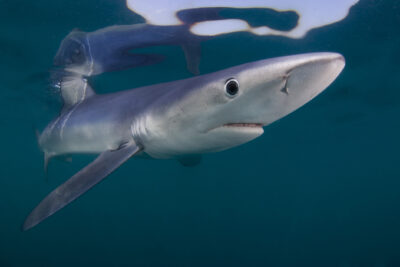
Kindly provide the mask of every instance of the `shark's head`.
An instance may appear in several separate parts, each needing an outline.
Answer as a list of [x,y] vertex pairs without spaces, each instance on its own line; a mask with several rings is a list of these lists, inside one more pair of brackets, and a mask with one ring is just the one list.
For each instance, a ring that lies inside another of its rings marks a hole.
[[[250,141],[263,134],[263,127],[287,115],[307,103],[321,92],[335,80],[346,64],[342,55],[335,53],[313,53],[263,60],[245,64],[209,74],[181,81],[165,84],[164,89],[167,93],[153,104],[158,107],[144,117],[141,124],[146,126],[133,129],[138,134],[146,152],[154,157],[172,157],[184,154],[194,154],[218,151],[230,148]],[[146,129],[145,135],[139,128]]]

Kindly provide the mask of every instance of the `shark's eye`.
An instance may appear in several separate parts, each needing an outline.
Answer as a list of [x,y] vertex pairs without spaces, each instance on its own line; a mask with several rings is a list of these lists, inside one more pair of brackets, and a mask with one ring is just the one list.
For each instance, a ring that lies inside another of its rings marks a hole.
[[232,78],[230,79],[228,79],[225,84],[225,90],[227,95],[231,97],[233,97],[237,95],[239,91],[239,84],[237,80]]

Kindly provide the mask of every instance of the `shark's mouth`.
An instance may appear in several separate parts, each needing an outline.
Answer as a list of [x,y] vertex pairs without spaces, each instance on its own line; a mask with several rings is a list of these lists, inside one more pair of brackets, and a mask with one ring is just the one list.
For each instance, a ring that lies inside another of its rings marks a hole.
[[242,128],[240,127],[253,128],[262,128],[263,126],[263,124],[259,123],[226,123],[228,124],[224,124],[223,127],[233,127],[238,128],[238,127]]
[[263,128],[264,124],[260,123],[227,123],[220,126],[218,126],[207,131],[207,132],[216,130],[219,131],[224,131],[240,133],[254,133],[263,132]]

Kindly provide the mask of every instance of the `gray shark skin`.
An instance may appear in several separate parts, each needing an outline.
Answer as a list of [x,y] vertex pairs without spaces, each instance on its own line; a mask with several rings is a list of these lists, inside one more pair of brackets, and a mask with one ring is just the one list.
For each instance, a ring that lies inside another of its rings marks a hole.
[[307,103],[332,83],[345,67],[344,57],[336,53],[311,53],[257,61],[233,67],[213,73],[181,80],[103,95],[96,95],[84,79],[79,86],[66,88],[76,88],[75,92],[63,92],[65,105],[61,115],[49,124],[39,138],[39,143],[47,158],[52,156],[77,153],[100,153],[99,157],[52,192],[33,210],[24,223],[23,230],[31,228],[78,197],[103,179],[132,156],[142,154],[158,159],[174,158],[178,159],[186,155],[194,155],[225,150],[248,142],[262,135],[264,127],[285,116]]
[[135,24],[133,25],[119,25],[107,27],[93,32],[86,32],[75,30],[68,34],[61,43],[54,60],[54,65],[65,68],[67,71],[85,76],[94,76],[105,72],[121,70],[142,66],[155,64],[163,60],[164,56],[155,54],[141,53],[131,50],[154,46],[173,45],[181,46],[185,53],[188,70],[194,74],[200,73],[198,69],[200,60],[200,41],[210,39],[207,37],[202,37],[191,34],[188,25],[161,26],[142,24]]

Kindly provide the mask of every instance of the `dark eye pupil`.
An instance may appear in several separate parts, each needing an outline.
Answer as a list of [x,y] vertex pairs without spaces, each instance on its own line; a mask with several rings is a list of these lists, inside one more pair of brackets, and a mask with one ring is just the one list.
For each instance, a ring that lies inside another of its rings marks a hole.
[[226,91],[229,95],[233,96],[237,94],[239,89],[239,86],[237,82],[233,80],[229,81],[226,85]]

